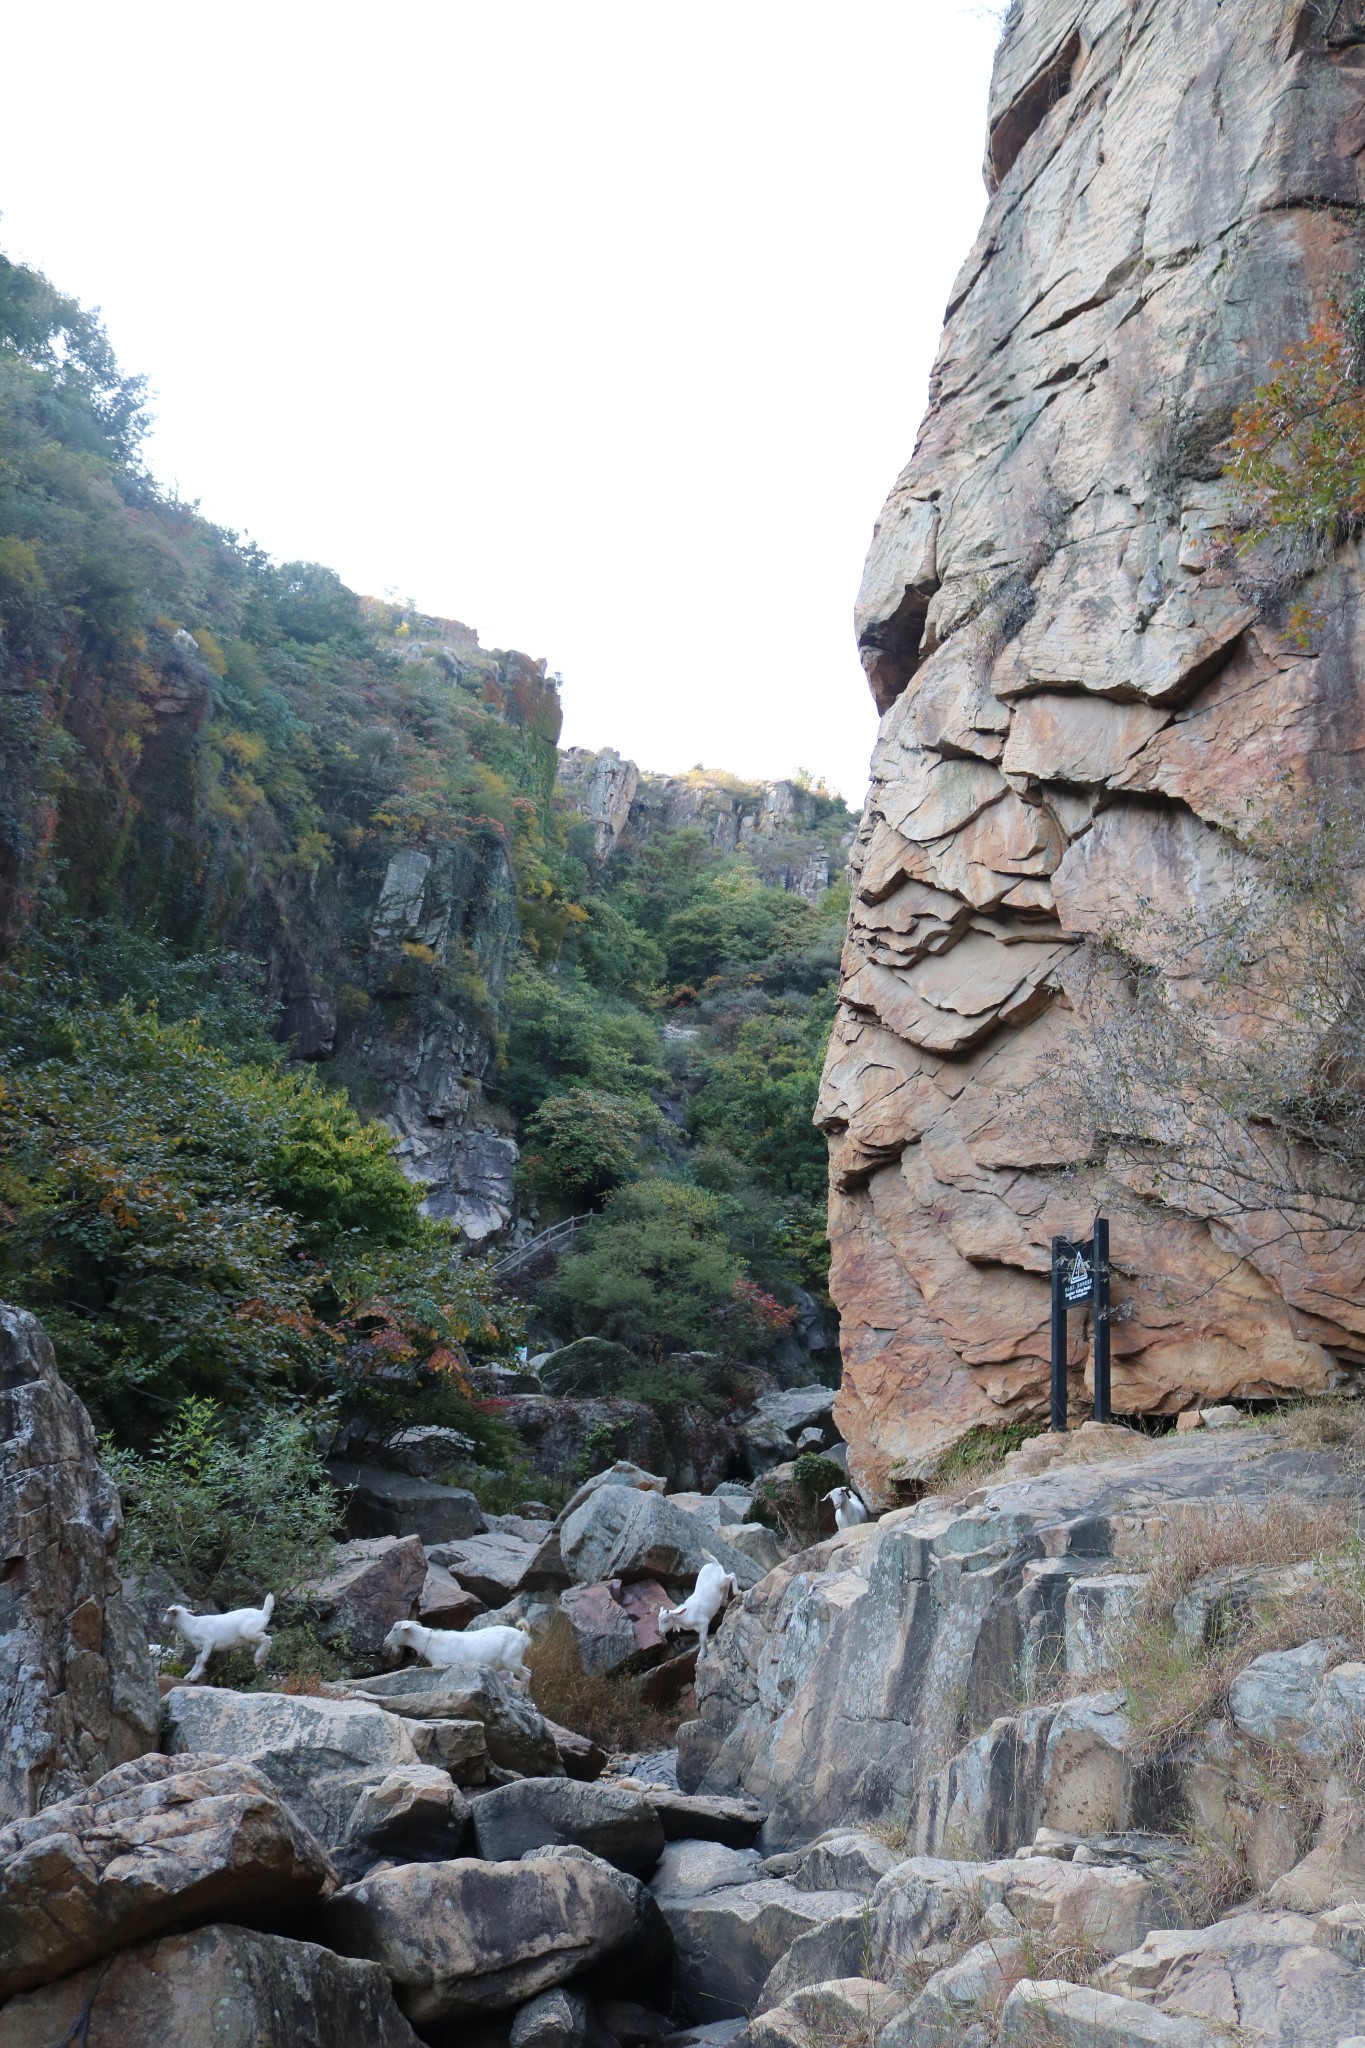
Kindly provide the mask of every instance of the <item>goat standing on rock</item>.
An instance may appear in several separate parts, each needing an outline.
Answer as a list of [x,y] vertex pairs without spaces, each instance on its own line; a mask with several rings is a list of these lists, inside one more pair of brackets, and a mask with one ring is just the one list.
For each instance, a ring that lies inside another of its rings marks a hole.
[[659,1608],[658,1625],[661,1636],[669,1634],[674,1626],[699,1632],[698,1655],[705,1650],[710,1627],[730,1597],[738,1595],[738,1581],[707,1553],[702,1552],[706,1560],[698,1574],[691,1595],[675,1608]]
[[526,1645],[530,1633],[525,1624],[491,1626],[485,1629],[460,1632],[432,1629],[407,1619],[396,1622],[385,1637],[383,1649],[391,1654],[410,1649],[432,1666],[470,1671],[481,1666],[506,1671],[523,1691],[529,1689],[531,1673],[526,1662]]
[[849,1487],[836,1487],[822,1497],[833,1504],[837,1529],[843,1531],[867,1523],[870,1518],[868,1510],[856,1493]]
[[262,1669],[271,1649],[272,1639],[267,1631],[275,1603],[274,1594],[268,1594],[261,1608],[245,1608],[218,1615],[196,1616],[182,1605],[171,1605],[164,1619],[174,1627],[186,1644],[197,1653],[196,1662],[186,1676],[186,1683],[196,1683],[202,1676],[212,1655],[240,1648],[253,1648],[255,1668]]

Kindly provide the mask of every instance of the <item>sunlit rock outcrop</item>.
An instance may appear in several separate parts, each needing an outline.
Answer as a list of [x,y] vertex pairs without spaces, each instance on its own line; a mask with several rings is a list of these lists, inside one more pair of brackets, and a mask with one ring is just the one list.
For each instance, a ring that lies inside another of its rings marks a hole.
[[[920,440],[878,519],[857,605],[859,648],[882,721],[859,841],[842,994],[819,1115],[831,1139],[833,1292],[842,1316],[845,1376],[838,1414],[862,1483],[885,1498],[969,1427],[1037,1416],[1046,1397],[1049,1237],[1088,1225],[1093,1193],[1059,1172],[1084,1152],[1084,1132],[1037,1114],[1037,1083],[1066,1061],[1078,1020],[1077,941],[1144,898],[1179,905],[1208,899],[1232,856],[1226,830],[1282,776],[1309,786],[1346,771],[1362,745],[1360,565],[1353,544],[1313,581],[1323,625],[1310,652],[1259,615],[1215,545],[1229,502],[1222,472],[1232,413],[1355,266],[1364,54],[1360,8],[1283,0],[1015,0],[997,60],[989,108],[986,218],[952,293]],[[1286,1256],[1234,1216],[1212,1224],[1193,1201],[1187,1214],[1148,1205],[1116,1226],[1115,1409],[1172,1411],[1196,1399],[1320,1388],[1362,1357],[1365,1311],[1354,1277],[1322,1257]],[[1073,1318],[1076,1370],[1086,1334]]]

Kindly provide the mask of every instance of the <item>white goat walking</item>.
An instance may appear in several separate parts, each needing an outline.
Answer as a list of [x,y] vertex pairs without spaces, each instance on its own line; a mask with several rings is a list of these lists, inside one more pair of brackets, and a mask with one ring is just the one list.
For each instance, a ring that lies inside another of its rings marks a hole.
[[428,1628],[413,1620],[400,1620],[393,1625],[384,1641],[385,1652],[394,1653],[409,1648],[429,1664],[454,1670],[472,1670],[482,1666],[506,1671],[523,1690],[529,1689],[531,1673],[525,1659],[530,1630],[525,1624],[491,1626],[483,1629],[458,1632]]
[[240,1648],[253,1648],[255,1668],[262,1669],[271,1650],[272,1638],[267,1632],[275,1602],[273,1594],[268,1594],[261,1607],[234,1610],[224,1614],[196,1616],[182,1605],[171,1605],[166,1612],[165,1621],[173,1626],[187,1645],[197,1653],[196,1661],[186,1677],[186,1683],[196,1682],[202,1677],[211,1656]]
[[702,1554],[706,1560],[697,1576],[692,1593],[675,1608],[661,1607],[658,1612],[658,1625],[661,1635],[668,1635],[675,1628],[699,1632],[699,1654],[705,1650],[710,1627],[728,1600],[739,1593],[738,1581],[706,1552]]
[[870,1518],[869,1512],[855,1491],[846,1487],[835,1487],[822,1498],[833,1503],[837,1528],[842,1531],[867,1523]]

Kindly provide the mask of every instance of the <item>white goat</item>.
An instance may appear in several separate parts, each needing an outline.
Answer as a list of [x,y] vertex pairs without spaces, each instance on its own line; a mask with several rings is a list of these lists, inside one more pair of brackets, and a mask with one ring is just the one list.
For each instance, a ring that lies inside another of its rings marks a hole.
[[868,1510],[859,1497],[850,1487],[836,1487],[822,1497],[833,1503],[837,1528],[842,1531],[865,1524],[870,1518]]
[[273,1640],[267,1631],[275,1603],[273,1594],[267,1594],[262,1607],[234,1610],[224,1614],[196,1616],[182,1605],[171,1605],[164,1620],[173,1626],[187,1645],[197,1653],[196,1662],[185,1677],[188,1684],[201,1678],[211,1656],[240,1648],[253,1648],[256,1669],[264,1667]]
[[668,1635],[675,1627],[699,1632],[699,1654],[705,1650],[710,1627],[728,1600],[739,1593],[738,1581],[706,1552],[702,1553],[706,1560],[697,1576],[692,1593],[676,1608],[661,1607],[658,1612],[658,1626],[661,1635]]
[[391,1654],[409,1648],[431,1665],[456,1670],[470,1670],[483,1666],[506,1671],[522,1689],[529,1689],[530,1671],[526,1661],[526,1647],[530,1632],[526,1624],[501,1625],[465,1632],[431,1629],[411,1620],[398,1620],[389,1631],[382,1647]]

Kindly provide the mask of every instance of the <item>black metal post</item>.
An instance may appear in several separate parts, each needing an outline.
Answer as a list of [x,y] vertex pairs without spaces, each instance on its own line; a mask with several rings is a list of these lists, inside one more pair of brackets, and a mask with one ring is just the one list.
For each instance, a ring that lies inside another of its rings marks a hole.
[[1064,1433],[1067,1429],[1067,1382],[1066,1371],[1067,1331],[1067,1311],[1065,1297],[1065,1265],[1069,1242],[1065,1237],[1055,1235],[1052,1239],[1051,1289],[1051,1429]]
[[1094,1226],[1092,1262],[1092,1317],[1094,1328],[1094,1414],[1097,1421],[1107,1424],[1111,1419],[1110,1349],[1110,1305],[1109,1225],[1107,1219],[1097,1217]]

